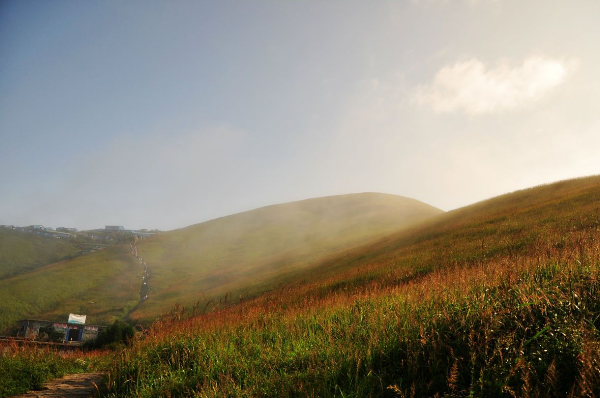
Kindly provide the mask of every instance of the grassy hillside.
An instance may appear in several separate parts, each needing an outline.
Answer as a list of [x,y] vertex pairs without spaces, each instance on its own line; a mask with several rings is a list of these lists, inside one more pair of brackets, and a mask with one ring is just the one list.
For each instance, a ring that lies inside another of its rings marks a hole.
[[147,262],[151,272],[149,283],[149,298],[131,315],[135,319],[150,319],[171,309],[175,301],[189,306],[198,301],[223,298],[227,295],[237,298],[241,295],[250,296],[292,280],[299,274],[305,274],[316,262],[341,251],[396,231],[442,213],[442,211],[412,199],[392,195],[366,193],[320,198],[266,207],[214,220],[157,236],[138,244],[139,253]]
[[131,255],[127,246],[118,246],[49,265],[21,275],[0,280],[0,331],[12,325],[19,319],[30,318],[65,321],[70,313],[88,314],[87,324],[106,324],[116,318],[123,318],[138,302],[143,269]]
[[[592,235],[600,226],[600,177],[588,177],[541,186],[504,195],[444,214],[417,228],[399,232],[375,243],[360,248],[320,265],[322,271],[335,276],[345,284],[352,284],[353,279],[362,285],[365,272],[370,278],[395,283],[387,273],[407,273],[416,276],[423,275],[433,270],[470,264],[479,264],[501,258],[518,258],[537,251],[539,245],[561,246],[569,236],[578,231],[587,231]],[[368,268],[354,276],[344,275],[343,270],[353,271],[362,267]]]
[[156,325],[120,355],[110,375],[112,396],[182,396],[357,397],[372,396],[517,397],[600,396],[600,176],[538,187],[499,197],[439,216],[435,220],[327,260],[300,282],[229,308],[185,320],[172,319]]
[[54,238],[41,236],[30,233],[0,228],[0,280],[7,277],[30,271],[36,268],[77,255],[81,250],[73,240],[58,239]]

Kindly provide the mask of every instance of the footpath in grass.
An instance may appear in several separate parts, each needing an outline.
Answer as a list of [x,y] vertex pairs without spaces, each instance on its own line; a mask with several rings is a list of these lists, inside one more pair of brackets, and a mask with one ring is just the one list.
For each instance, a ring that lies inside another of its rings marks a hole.
[[33,391],[13,397],[14,398],[87,398],[100,397],[103,388],[104,378],[104,373],[81,373],[68,375],[58,379],[53,380],[44,384],[41,390]]
[[8,397],[34,390],[42,390],[47,382],[68,375],[88,373],[97,373],[106,369],[110,356],[106,351],[91,351],[87,352],[79,351],[60,352],[46,347],[42,348],[35,346],[21,346],[15,343],[5,343],[0,346],[0,398]]

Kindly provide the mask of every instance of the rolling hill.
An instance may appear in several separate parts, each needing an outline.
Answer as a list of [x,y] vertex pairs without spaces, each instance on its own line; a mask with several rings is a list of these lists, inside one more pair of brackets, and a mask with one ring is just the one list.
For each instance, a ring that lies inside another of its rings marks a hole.
[[342,251],[397,231],[442,213],[442,211],[418,201],[400,196],[372,193],[364,193],[320,198],[270,206],[221,218],[162,234],[138,244],[139,252],[150,268],[148,300],[139,306],[131,315],[132,319],[147,320],[170,310],[175,302],[189,306],[198,301],[218,300],[227,297],[252,296],[293,280],[309,271],[313,264]]
[[317,396],[324,397],[399,396],[494,397],[527,396],[600,396],[600,204],[600,175],[546,185],[508,194],[440,215],[418,225],[323,260],[293,283],[230,307],[186,319],[171,318],[157,324],[119,356],[111,372],[110,396]]
[[[442,211],[412,199],[391,195],[367,193],[321,198],[271,206],[217,219],[166,233],[138,242],[138,251],[147,263],[150,270],[148,300],[139,304],[140,290],[144,269],[130,252],[128,243],[109,247],[104,250],[50,264],[43,263],[61,255],[58,248],[54,257],[48,256],[30,271],[0,280],[0,331],[21,318],[38,318],[61,321],[71,312],[87,314],[89,323],[107,323],[116,318],[147,322],[172,309],[177,302],[189,306],[199,301],[216,300],[231,294],[249,296],[277,287],[310,269],[312,265],[330,256],[442,213]],[[25,251],[16,247],[8,251],[14,256]]]
[[59,239],[41,236],[25,232],[0,228],[0,280],[7,277],[21,274],[57,261],[76,256],[81,250],[75,242],[71,240]]
[[320,271],[319,280],[323,281],[326,274],[350,284],[353,279],[343,272],[369,266],[369,278],[385,280],[391,284],[388,272],[404,274],[408,272],[412,275],[423,275],[432,271],[461,265],[487,263],[500,258],[519,258],[538,252],[539,246],[552,248],[566,245],[570,237],[581,231],[586,231],[593,236],[600,228],[600,176],[562,181],[506,194],[462,208],[447,212],[416,227],[392,234],[374,243],[360,247],[341,256],[322,263],[317,266]]
[[88,314],[87,324],[107,324],[117,318],[123,319],[139,300],[139,290],[142,278],[143,269],[124,246],[109,248],[44,266],[22,274],[0,280],[0,331],[12,326],[18,319],[33,318],[64,322],[70,313]]

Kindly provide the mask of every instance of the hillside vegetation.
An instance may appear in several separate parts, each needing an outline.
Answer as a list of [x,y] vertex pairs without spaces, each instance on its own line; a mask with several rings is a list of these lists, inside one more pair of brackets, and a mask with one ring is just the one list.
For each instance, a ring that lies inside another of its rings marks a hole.
[[127,246],[117,246],[45,266],[23,274],[0,280],[0,331],[12,326],[18,319],[37,318],[65,322],[70,312],[88,315],[87,324],[108,324],[116,318],[123,319],[138,302],[143,269],[130,254]]
[[148,300],[131,314],[134,319],[148,320],[170,310],[175,302],[190,306],[199,301],[234,299],[255,295],[307,274],[315,264],[332,255],[405,228],[442,213],[441,210],[412,199],[387,194],[366,193],[319,198],[266,207],[217,219],[182,229],[162,234],[138,244],[139,252],[150,267]]
[[[218,299],[232,293],[250,295],[281,284],[295,272],[302,273],[305,268],[333,253],[397,230],[441,212],[437,209],[412,199],[382,194],[360,194],[317,199],[268,207],[211,221],[157,236],[139,243],[140,253],[149,264],[149,300],[139,304],[143,268],[129,252],[129,244],[117,245],[98,252],[80,256],[76,241],[53,239],[16,231],[8,231],[3,235],[1,256],[12,259],[0,268],[7,272],[0,282],[0,331],[13,326],[18,319],[35,318],[62,321],[72,312],[88,315],[88,323],[108,324],[116,318],[150,322],[171,309],[176,302],[192,304],[210,297]],[[119,235],[112,240],[124,240]]]
[[280,397],[355,397],[378,396],[420,397],[523,397],[600,396],[600,176],[538,187],[506,195],[438,216],[432,221],[323,261],[299,282],[230,307],[186,319],[176,310],[169,321],[158,322],[119,356],[109,376],[111,396],[152,397],[166,396],[239,397],[257,396]]
[[0,280],[7,277],[18,275],[57,261],[72,257],[78,254],[81,250],[73,240],[58,239],[36,235],[31,233],[0,228]]

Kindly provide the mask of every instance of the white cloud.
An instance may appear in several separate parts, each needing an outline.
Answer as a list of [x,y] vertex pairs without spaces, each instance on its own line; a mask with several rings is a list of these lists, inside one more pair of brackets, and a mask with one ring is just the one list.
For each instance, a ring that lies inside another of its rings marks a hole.
[[436,112],[444,113],[463,112],[469,115],[478,115],[499,112],[519,107],[538,100],[565,81],[566,77],[573,68],[574,62],[567,63],[557,60],[541,57],[530,57],[525,60],[522,65],[512,67],[505,63],[491,69],[478,59],[473,58],[467,61],[444,67],[437,72],[432,83],[418,86],[413,93],[414,100],[421,105],[428,105]]

